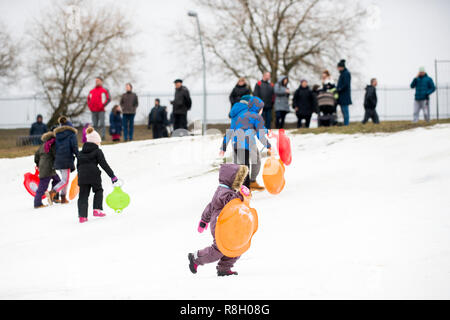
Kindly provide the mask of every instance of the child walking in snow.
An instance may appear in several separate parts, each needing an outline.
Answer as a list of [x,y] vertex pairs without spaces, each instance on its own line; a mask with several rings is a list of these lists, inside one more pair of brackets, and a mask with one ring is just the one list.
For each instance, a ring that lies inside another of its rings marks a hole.
[[252,190],[263,190],[264,188],[257,184],[256,179],[259,172],[260,164],[259,152],[256,142],[256,137],[270,151],[271,147],[270,143],[266,137],[268,131],[264,124],[264,120],[261,115],[263,111],[264,103],[259,97],[243,96],[241,101],[235,104],[230,111],[231,125],[223,140],[220,156],[224,156],[229,142],[232,141],[233,147],[233,163],[241,165],[245,165],[253,171],[252,177],[248,176],[245,180],[244,185]]
[[47,190],[48,186],[51,180],[53,186],[60,182],[60,178],[56,173],[54,169],[55,151],[55,136],[53,132],[48,132],[41,136],[43,143],[39,148],[35,154],[34,160],[39,169],[39,177],[40,181],[34,200],[34,207],[37,209],[47,207],[42,202],[42,198]]
[[115,105],[110,114],[110,128],[109,130],[112,137],[113,142],[119,142],[121,137],[122,129],[122,121],[123,123],[122,116],[122,111],[120,106],[119,105]]
[[103,193],[101,177],[101,172],[98,167],[99,164],[115,184],[118,181],[109,165],[106,161],[103,152],[99,147],[101,144],[101,136],[92,128],[87,128],[86,135],[87,140],[78,156],[77,166],[78,174],[78,184],[80,188],[78,203],[79,222],[83,223],[88,221],[88,200],[91,188],[94,193],[93,214],[94,217],[104,217],[103,208]]
[[77,131],[66,117],[63,116],[58,119],[59,126],[54,130],[56,142],[55,144],[56,148],[54,168],[60,171],[61,176],[61,180],[57,185],[53,187],[51,191],[46,193],[49,203],[52,204],[55,197],[58,192],[61,192],[61,204],[66,204],[70,202],[66,199],[66,195],[70,177],[70,173],[76,169],[74,164],[75,158],[78,154],[78,150]]
[[207,229],[210,222],[211,226],[211,232],[214,240],[212,245],[196,252],[188,254],[189,263],[189,267],[192,273],[197,273],[198,266],[219,261],[217,268],[217,272],[218,276],[224,276],[237,275],[237,272],[232,271],[231,269],[239,257],[233,258],[227,257],[221,253],[217,246],[215,236],[215,230],[218,216],[227,203],[237,198],[244,200],[239,191],[244,181],[248,175],[248,169],[245,165],[229,164],[223,164],[220,169],[219,174],[219,185],[213,197],[212,201],[208,204],[203,213],[198,228],[198,232],[201,233]]

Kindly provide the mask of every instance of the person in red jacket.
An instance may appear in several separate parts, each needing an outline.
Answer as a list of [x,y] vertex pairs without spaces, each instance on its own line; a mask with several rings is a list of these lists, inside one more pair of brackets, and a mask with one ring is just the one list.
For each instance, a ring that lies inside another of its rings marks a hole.
[[88,106],[92,114],[92,122],[95,130],[101,132],[102,139],[104,139],[106,131],[105,126],[105,108],[111,100],[108,90],[103,87],[103,80],[100,76],[95,79],[95,88],[91,90],[88,96],[87,101]]

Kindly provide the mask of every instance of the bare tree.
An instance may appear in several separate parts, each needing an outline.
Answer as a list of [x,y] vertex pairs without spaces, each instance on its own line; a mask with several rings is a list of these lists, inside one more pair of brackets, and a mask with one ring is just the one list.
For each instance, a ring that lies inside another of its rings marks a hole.
[[19,65],[19,58],[20,46],[18,43],[14,43],[13,40],[6,29],[3,23],[0,23],[0,80],[13,79],[17,78],[15,72]]
[[[231,77],[245,76],[253,80],[266,70],[272,73],[272,81],[276,81],[279,75],[288,75],[296,77],[307,74],[316,73],[335,65],[342,58],[348,59],[360,42],[358,32],[366,11],[352,1],[341,0],[337,5],[336,1],[323,0],[195,0],[202,11],[206,13],[207,23],[204,16],[202,30],[210,69],[225,71]],[[190,53],[194,52],[199,40],[194,29],[183,28],[178,37]]]
[[35,21],[30,32],[33,57],[30,67],[34,76],[39,83],[52,111],[52,115],[48,124],[54,124],[59,116],[64,114],[70,117],[77,117],[85,111],[86,106],[87,87],[97,75],[117,84],[130,79],[132,62],[136,55],[131,42],[135,34],[130,19],[119,9],[112,8],[110,3],[106,6],[96,6],[91,2],[80,0],[67,0],[65,1],[53,1],[52,5]]

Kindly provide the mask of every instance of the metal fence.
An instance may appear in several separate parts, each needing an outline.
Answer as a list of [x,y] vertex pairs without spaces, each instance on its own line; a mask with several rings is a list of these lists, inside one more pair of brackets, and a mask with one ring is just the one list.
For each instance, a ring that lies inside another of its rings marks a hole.
[[[21,97],[0,97],[0,128],[27,128],[35,121],[37,114],[43,114],[44,121],[50,117],[50,110],[46,101],[43,97],[35,96],[25,96]],[[379,101],[377,109],[381,120],[412,120],[414,95],[414,91],[406,87],[379,87],[377,91]],[[228,113],[230,109],[230,104],[228,98],[229,92],[209,92],[207,97],[208,123],[226,123],[228,119]],[[140,105],[136,115],[136,123],[141,124],[147,123],[148,115],[154,104],[154,98],[160,98],[162,104],[167,106],[170,114],[171,106],[169,102],[173,99],[173,92],[163,92],[157,93],[139,94]],[[364,89],[357,89],[352,91],[353,104],[350,108],[351,121],[361,121],[364,113],[363,105]],[[441,85],[438,90],[439,112],[439,118],[450,118],[449,84]],[[192,109],[188,114],[189,122],[202,119],[202,92],[191,92],[193,103]],[[90,122],[90,114],[88,110],[77,119],[71,119],[77,124]],[[436,94],[433,94],[430,102],[432,118],[436,118]],[[287,118],[288,122],[295,121],[295,116],[292,112]],[[107,107],[108,112],[118,101],[113,101]]]

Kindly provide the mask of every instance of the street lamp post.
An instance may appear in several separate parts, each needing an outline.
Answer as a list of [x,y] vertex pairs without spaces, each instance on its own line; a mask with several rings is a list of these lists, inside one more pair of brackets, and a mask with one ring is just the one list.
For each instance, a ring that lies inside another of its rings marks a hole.
[[203,118],[202,131],[202,135],[206,135],[207,125],[207,112],[206,101],[207,97],[206,86],[206,61],[203,43],[202,36],[199,19],[197,12],[192,11],[188,11],[188,16],[195,18],[196,20],[200,43],[202,55],[203,65]]

